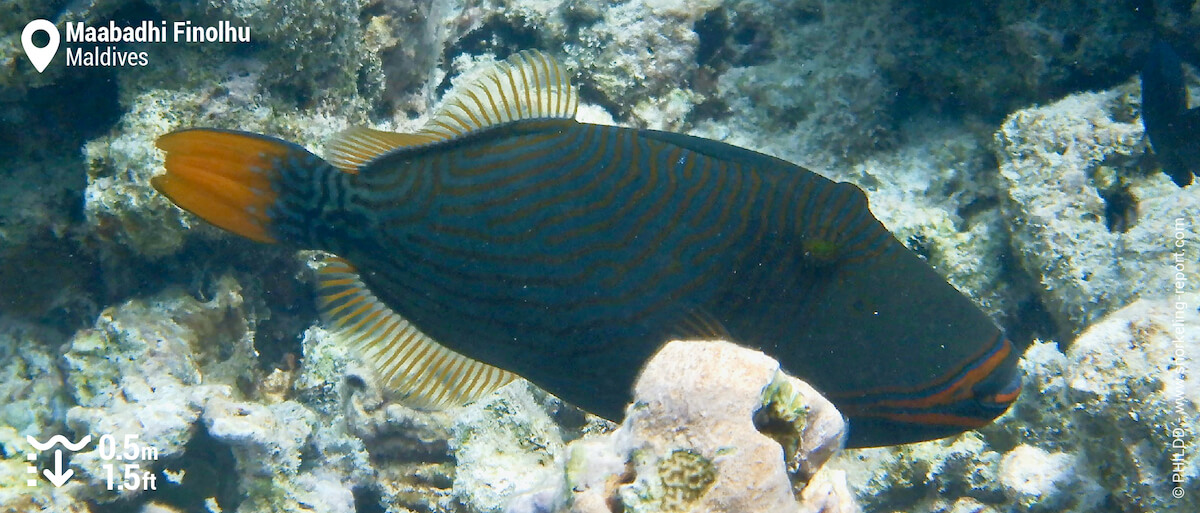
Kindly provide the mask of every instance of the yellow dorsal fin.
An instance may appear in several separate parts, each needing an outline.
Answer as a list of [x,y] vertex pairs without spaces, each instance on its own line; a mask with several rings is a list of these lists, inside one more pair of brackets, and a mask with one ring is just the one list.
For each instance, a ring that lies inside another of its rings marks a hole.
[[453,89],[421,130],[410,134],[381,131],[363,127],[354,127],[341,132],[327,143],[326,157],[335,167],[353,174],[365,164],[391,151],[451,139],[492,126],[523,119],[550,118],[574,119],[578,106],[578,96],[567,69],[554,59],[536,50],[527,50],[512,55],[477,74],[473,79]]
[[568,70],[556,60],[536,50],[526,50],[515,54],[485,70],[472,80],[448,93],[440,108],[419,133],[449,139],[496,125],[523,119],[550,118],[574,119],[578,106],[578,96],[575,87],[571,84]]
[[442,139],[442,137],[419,133],[415,134],[398,133],[376,130],[364,127],[353,127],[339,133],[326,144],[326,158],[332,165],[346,172],[355,173],[364,164],[384,154],[400,148],[424,145]]
[[355,350],[363,360],[373,367],[382,386],[399,393],[401,402],[411,407],[423,409],[441,409],[463,405],[479,398],[516,378],[515,374],[464,356],[444,347],[387,307],[368,290],[353,266],[344,259],[329,256],[322,258],[318,272],[318,306],[322,319],[328,330]]

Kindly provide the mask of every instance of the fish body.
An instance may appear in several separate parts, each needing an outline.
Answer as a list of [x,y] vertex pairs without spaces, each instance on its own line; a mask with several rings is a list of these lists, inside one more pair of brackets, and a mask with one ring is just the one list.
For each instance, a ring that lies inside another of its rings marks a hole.
[[1145,61],[1140,76],[1142,91],[1142,114],[1144,127],[1164,172],[1181,188],[1192,183],[1194,174],[1200,176],[1200,107],[1188,110],[1188,97],[1181,60],[1169,44],[1158,40],[1152,47]]
[[[984,425],[1006,410],[1021,388],[1013,346],[982,312],[893,237],[870,213],[864,194],[854,185],[833,182],[786,161],[715,141],[673,133],[581,123],[573,120],[572,98],[554,108],[504,115],[499,101],[471,103],[442,128],[413,135],[356,130],[333,145],[332,165],[295,145],[261,135],[200,129],[164,135],[168,172],[155,185],[182,206],[226,228],[259,240],[328,251],[339,256],[321,280],[323,317],[350,334],[386,378],[413,375],[401,388],[415,388],[428,404],[460,403],[518,374],[581,408],[610,419],[620,419],[641,366],[665,342],[676,339],[728,339],[763,351],[826,394],[850,420],[850,446],[888,445],[941,437]],[[248,183],[255,192],[220,203],[191,197],[206,172]],[[514,76],[534,53],[524,52],[500,67],[502,79]],[[494,96],[519,98],[521,88],[499,89]]]

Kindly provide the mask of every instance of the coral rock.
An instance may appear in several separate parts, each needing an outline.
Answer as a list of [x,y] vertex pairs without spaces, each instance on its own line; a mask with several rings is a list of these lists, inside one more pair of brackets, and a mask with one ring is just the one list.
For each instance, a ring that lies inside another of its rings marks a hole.
[[456,417],[451,442],[456,462],[454,492],[458,500],[471,511],[535,512],[557,510],[566,500],[561,454],[565,450],[561,432],[537,397],[546,395],[523,380],[516,380],[466,408]]
[[[1195,367],[1200,350],[1200,316],[1196,311],[1200,296],[1189,294],[1165,300],[1140,300],[1112,314],[1085,330],[1067,349],[1064,356],[1048,344],[1039,345],[1041,358],[1029,362],[1026,391],[1035,386],[1040,391],[1014,413],[1030,419],[1020,431],[1026,443],[1071,454],[1089,464],[1076,467],[1098,483],[1100,496],[1126,510],[1163,511],[1200,511],[1200,456],[1195,451],[1178,449],[1179,442],[1194,448],[1194,426],[1200,425],[1200,377],[1187,369]],[[1182,498],[1172,498],[1172,478],[1177,479]]]
[[239,470],[246,474],[263,476],[284,475],[295,475],[300,464],[300,452],[311,434],[315,415],[295,401],[287,401],[267,406],[258,403],[236,402],[220,397],[214,397],[205,403],[204,420],[211,437],[231,445],[238,460]]
[[801,513],[861,513],[862,509],[855,500],[847,485],[845,471],[828,468],[822,468],[809,481],[805,486],[801,494]]
[[[782,373],[777,362],[763,354],[725,342],[671,342],[649,361],[635,385],[634,400],[621,427],[607,436],[578,441],[569,446],[568,480],[574,492],[572,512],[604,511],[618,501],[629,511],[703,511],[707,512],[802,511],[793,490],[793,479],[804,480],[844,443],[845,423],[833,406],[801,382]],[[855,511],[842,479],[835,475],[811,480],[813,489],[804,496],[806,511]],[[846,509],[825,509],[819,504],[844,504]],[[757,424],[761,424],[773,437],[763,434]]]
[[[1042,299],[1058,322],[1074,332],[1145,294],[1155,293],[1174,277],[1173,253],[1179,252],[1183,262],[1200,262],[1200,245],[1190,244],[1175,248],[1174,237],[1192,241],[1200,239],[1194,219],[1200,219],[1200,197],[1191,190],[1178,188],[1159,172],[1148,175],[1137,170],[1136,159],[1145,152],[1145,139],[1134,89],[1129,85],[1109,91],[1073,95],[1050,105],[1017,111],[1007,118],[996,135],[1001,179],[1008,192],[1005,209],[1012,222],[1013,243],[1024,267],[1043,284]],[[1184,276],[1192,283],[1200,282],[1200,265],[1183,268]]]
[[1079,492],[1071,489],[1076,480],[1076,458],[1060,452],[1050,453],[1042,449],[1026,445],[1021,445],[1004,455],[1000,465],[1000,478],[1005,491],[1012,499],[1023,507],[1032,511],[1057,511],[1063,506],[1069,492]]

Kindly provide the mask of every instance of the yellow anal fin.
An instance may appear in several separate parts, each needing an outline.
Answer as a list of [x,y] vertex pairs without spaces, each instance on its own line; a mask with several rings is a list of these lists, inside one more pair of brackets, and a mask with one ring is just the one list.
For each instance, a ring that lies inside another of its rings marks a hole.
[[270,220],[266,209],[277,200],[271,182],[276,173],[273,166],[295,149],[288,143],[268,137],[249,133],[208,129],[192,129],[167,134],[156,140],[156,146],[165,152],[165,174],[151,178],[152,185],[179,206],[217,226],[260,242],[273,243],[277,241],[270,233]]
[[333,334],[350,345],[376,372],[381,384],[399,395],[401,402],[411,407],[422,409],[445,409],[474,401],[516,378],[515,374],[467,357],[444,347],[387,307],[367,289],[353,266],[347,261],[338,257],[323,257],[318,270],[318,306],[323,322]]

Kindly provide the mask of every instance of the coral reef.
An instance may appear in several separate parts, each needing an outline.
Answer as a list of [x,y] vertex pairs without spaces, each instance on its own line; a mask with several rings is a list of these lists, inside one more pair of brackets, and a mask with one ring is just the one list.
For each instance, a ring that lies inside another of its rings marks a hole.
[[54,333],[9,317],[2,317],[0,321],[0,359],[6,363],[0,373],[0,426],[10,430],[15,440],[28,435],[41,439],[56,431],[62,412],[70,403],[61,394],[63,374],[57,363],[58,356],[52,345],[57,338]]
[[[90,329],[79,331],[67,345],[62,358],[65,380],[52,380],[62,391],[42,390],[44,353],[37,349],[36,335],[7,347],[26,347],[15,369],[27,377],[7,383],[22,384],[46,399],[66,395],[75,405],[63,414],[46,410],[65,407],[50,400],[41,408],[29,408],[28,417],[43,416],[44,432],[27,422],[9,419],[24,432],[41,437],[57,432],[91,434],[94,441],[69,459],[76,477],[64,488],[37,488],[32,496],[0,497],[0,507],[17,507],[21,500],[61,504],[62,510],[121,499],[135,503],[153,498],[166,505],[196,507],[204,501],[231,511],[276,511],[301,504],[320,505],[324,511],[353,511],[350,479],[361,480],[368,469],[361,443],[333,423],[319,422],[316,411],[296,401],[273,396],[267,388],[257,389],[249,383],[273,381],[259,374],[251,338],[258,311],[235,280],[227,276],[216,283],[209,299],[200,301],[177,289],[107,309]],[[114,436],[118,450],[131,444],[151,451],[126,462],[156,476],[155,490],[141,495],[138,490],[113,490],[108,484],[102,435]],[[8,427],[4,446],[26,450],[26,444]],[[323,465],[303,464],[307,452],[326,459]],[[228,454],[229,466],[222,468],[221,454]]]
[[[299,473],[300,455],[312,435],[315,418],[305,407],[291,400],[267,404],[246,397],[245,384],[258,380],[251,337],[255,309],[241,296],[241,287],[229,277],[219,282],[211,299],[202,302],[176,290],[146,301],[136,300],[104,312],[93,329],[81,331],[71,342],[65,357],[68,373],[66,388],[78,405],[67,412],[66,421],[74,433],[110,434],[123,444],[131,437],[139,446],[154,448],[154,457],[132,462],[149,471],[161,473],[159,488],[169,501],[184,500],[173,496],[166,476],[178,472],[183,485],[214,493],[205,498],[230,509],[241,505],[243,511],[270,511],[299,502],[337,505],[337,494],[311,495],[320,472]],[[103,469],[107,461],[100,443],[75,455],[72,461],[88,491],[78,495],[90,501],[105,502],[113,500]],[[221,468],[219,460],[212,461],[218,451],[229,453],[235,468]],[[210,481],[224,482],[233,490],[222,490],[218,483],[197,484],[188,481],[191,474],[195,480],[207,474]],[[204,441],[211,447],[201,457],[193,454],[193,446]],[[117,492],[128,500],[136,491]],[[349,506],[339,509],[331,506],[330,511],[350,511]]]
[[[634,400],[622,425],[609,435],[584,439],[568,445],[567,477],[573,494],[571,511],[588,512],[610,511],[609,504],[619,503],[628,511],[801,511],[801,507],[823,510],[817,504],[832,504],[825,511],[854,511],[858,508],[841,483],[845,476],[833,474],[822,477],[818,489],[808,492],[805,505],[798,503],[792,487],[802,488],[844,441],[845,422],[831,404],[804,383],[782,373],[776,362],[761,353],[724,342],[675,342],[668,343],[647,363],[635,385]],[[719,374],[727,379],[712,380]]]
[[452,418],[447,412],[421,412],[385,401],[370,372],[357,362],[344,345],[337,343],[324,329],[313,327],[306,331],[303,343],[304,364],[292,384],[296,400],[312,409],[317,415],[316,428],[308,450],[313,453],[309,462],[323,468],[331,483],[353,493],[355,510],[368,504],[386,511],[452,511],[454,502],[452,486],[454,476],[453,455],[449,448]]
[[1030,103],[1045,101],[1075,91],[1126,79],[1148,41],[1152,38],[1155,23],[1146,15],[1157,10],[1164,15],[1179,8],[1169,2],[1149,2],[1138,10],[1121,1],[1077,1],[1041,4],[1017,0],[989,0],[979,3],[950,5],[934,1],[909,2],[901,8],[903,22],[913,34],[938,34],[934,37],[894,38],[896,60],[885,70],[906,97],[951,109],[963,108],[994,120]]
[[[1146,148],[1144,132],[1138,113],[1139,101],[1136,89],[1131,82],[1114,90],[1073,95],[1047,106],[1020,110],[1007,117],[997,134],[1000,175],[1006,192],[1004,207],[1021,264],[1042,283],[1042,298],[1053,316],[1063,325],[1076,332],[1111,311],[1147,295],[1152,297],[1174,280],[1176,261],[1200,262],[1200,246],[1190,243],[1176,248],[1175,239],[1197,241],[1200,231],[1193,220],[1200,219],[1200,198],[1193,191],[1177,188],[1161,173],[1139,170],[1139,160]],[[1200,266],[1184,266],[1183,279],[1200,284]]]
[[887,49],[893,40],[907,37],[904,31],[878,31],[871,28],[883,26],[903,27],[895,22],[896,11],[882,4],[863,4],[859,2],[801,2],[778,4],[749,1],[727,2],[698,25],[704,32],[700,45],[702,67],[693,80],[693,87],[704,101],[695,117],[697,133],[750,147],[763,148],[787,160],[820,168],[842,165],[847,161],[856,161],[895,142],[895,90],[881,66],[888,57]]
[[[1196,190],[1175,188],[1156,170],[1142,130],[1135,68],[1152,34],[1168,39],[1186,56],[1200,52],[1200,7],[1184,2],[1075,1],[1056,4],[993,0],[980,3],[823,1],[345,0],[186,2],[115,0],[46,3],[17,0],[0,5],[0,178],[0,461],[0,511],[376,511],[399,512],[735,510],[777,505],[781,510],[855,511],[852,492],[867,511],[1196,511],[1200,463],[1194,448],[1200,385],[1191,371],[1200,348],[1195,294],[1162,300],[1173,286],[1190,293],[1200,281]],[[336,132],[352,124],[404,129],[420,122],[446,86],[473,66],[534,46],[570,63],[584,92],[580,119],[694,133],[777,155],[865,189],[875,214],[902,240],[1005,324],[1014,340],[1042,336],[1025,354],[1026,390],[1011,412],[993,426],[949,440],[840,454],[823,466],[839,446],[840,417],[804,384],[784,376],[766,358],[723,345],[674,346],[653,363],[626,422],[615,430],[519,381],[460,411],[422,412],[389,402],[368,373],[314,321],[300,265],[287,251],[235,240],[171,206],[148,186],[162,165],[154,138],[180,127],[207,126],[269,133],[317,150]],[[67,69],[61,56],[43,73],[34,72],[19,47],[22,24],[39,16],[55,21],[189,20],[200,25],[232,19],[253,29],[253,45],[147,44],[151,65],[141,68]],[[56,435],[130,434],[159,453],[142,467],[157,477],[160,489],[145,493],[108,490],[96,441],[67,462],[76,475],[63,487],[25,487],[27,437]],[[686,378],[709,364],[727,376],[730,360],[745,365],[744,381]],[[741,482],[762,479],[759,497],[733,497]],[[1191,98],[1200,98],[1200,80],[1189,70]]]
[[552,511],[561,507],[566,498],[566,489],[562,486],[564,443],[562,429],[554,422],[546,402],[556,402],[523,380],[518,380],[470,406],[455,418],[452,433],[451,446],[455,459],[454,495],[470,511],[486,512],[497,511]]
[[0,317],[0,358],[5,364],[0,374],[0,475],[0,511],[28,511],[49,510],[73,513],[85,513],[87,506],[71,495],[80,488],[71,483],[59,488],[25,486],[29,475],[25,470],[31,465],[25,456],[31,449],[26,440],[27,435],[42,441],[63,430],[62,413],[70,403],[62,394],[62,373],[57,364],[58,357],[53,342],[57,342],[55,334],[44,329],[5,315]]
[[1102,489],[1087,478],[1086,469],[1079,466],[1077,458],[1061,452],[1051,453],[1033,446],[1020,445],[1004,455],[999,465],[998,477],[1007,497],[1023,509],[1031,511],[1060,511],[1069,506],[1085,511],[1095,508],[1102,496]]
[[[92,329],[79,332],[72,340],[63,357],[66,368],[66,389],[77,405],[67,412],[67,425],[76,433],[110,434],[120,439],[131,434],[142,443],[156,448],[159,460],[181,456],[208,399],[220,396],[230,397],[234,392],[231,377],[253,366],[246,307],[236,282],[226,279],[220,283],[214,297],[208,302],[198,301],[185,294],[169,294],[149,301],[137,300],[105,310]],[[97,445],[93,450],[76,454],[72,461],[98,492],[107,488],[103,484],[101,448]]]
[[[888,33],[858,28],[878,24],[890,24],[892,10],[885,7],[866,8],[855,2],[806,2],[779,4],[741,0],[692,2],[638,0],[601,6],[578,1],[468,2],[446,42],[453,53],[510,52],[533,45],[564,48],[566,63],[576,68],[585,100],[601,104],[615,116],[640,126],[659,129],[686,130],[694,128],[701,134],[740,143],[740,135],[757,143],[747,146],[781,148],[783,157],[807,163],[827,164],[838,158],[877,148],[888,139],[894,93],[871,53],[887,46]],[[830,33],[843,34],[843,38],[829,38]]]
[[[1033,347],[1027,357],[1026,368],[1030,390],[1038,390],[1027,403],[1016,405],[1012,415],[1025,422],[1007,422],[1001,425],[1008,437],[1052,451],[1065,452],[1089,463],[1083,475],[1095,480],[1107,493],[1105,501],[1122,509],[1169,510],[1188,511],[1200,507],[1197,497],[1200,490],[1200,454],[1187,450],[1195,441],[1195,427],[1200,420],[1200,384],[1191,369],[1200,353],[1200,314],[1197,309],[1199,297],[1193,293],[1167,299],[1142,299],[1113,313],[1086,329],[1061,355],[1049,343]],[[1173,498],[1167,482],[1175,482],[1187,492],[1184,498]],[[1095,462],[1104,462],[1105,471],[1097,472]]]

